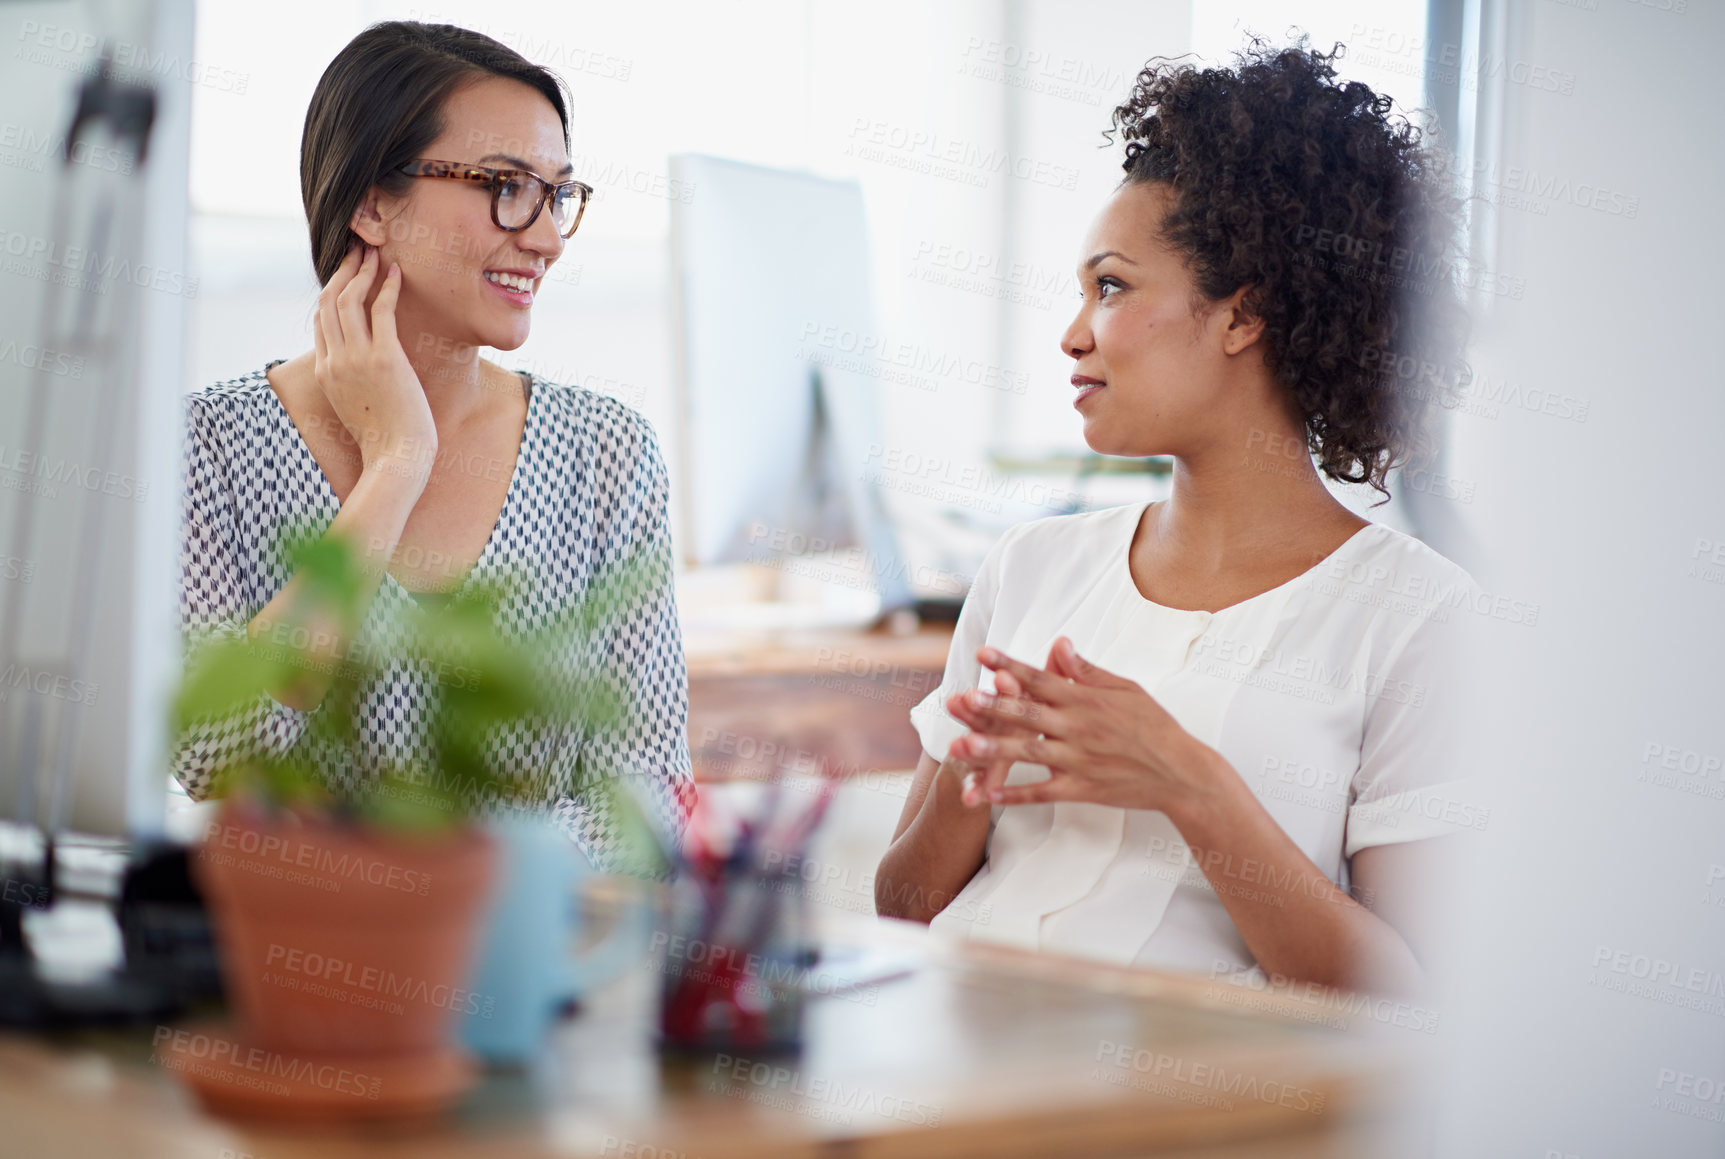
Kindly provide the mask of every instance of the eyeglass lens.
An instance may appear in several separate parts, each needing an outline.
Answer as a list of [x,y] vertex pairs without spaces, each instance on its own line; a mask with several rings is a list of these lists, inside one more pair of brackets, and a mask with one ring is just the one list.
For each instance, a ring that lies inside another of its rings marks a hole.
[[[497,194],[497,211],[499,223],[508,228],[522,228],[542,203],[547,186],[536,177],[529,175],[510,175],[500,179]],[[559,234],[567,233],[581,207],[581,197],[578,189],[560,190],[552,199],[551,209],[553,223]]]

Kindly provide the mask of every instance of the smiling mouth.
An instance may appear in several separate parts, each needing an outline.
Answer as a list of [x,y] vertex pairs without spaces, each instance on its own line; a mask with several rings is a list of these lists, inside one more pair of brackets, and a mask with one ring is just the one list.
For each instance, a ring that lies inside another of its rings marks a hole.
[[491,285],[499,290],[514,303],[524,305],[531,305],[534,298],[534,289],[537,279],[519,274],[497,271],[484,271],[483,278]]
[[1079,386],[1073,402],[1074,407],[1078,407],[1087,399],[1105,388],[1106,383],[1087,383]]

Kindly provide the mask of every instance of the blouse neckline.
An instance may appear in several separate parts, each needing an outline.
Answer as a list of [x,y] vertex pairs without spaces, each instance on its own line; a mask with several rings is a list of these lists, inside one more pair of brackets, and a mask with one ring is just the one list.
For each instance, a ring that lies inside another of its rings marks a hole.
[[[473,582],[493,554],[501,529],[517,504],[528,456],[536,441],[534,435],[541,391],[534,390],[531,371],[512,372],[523,378],[528,408],[524,421],[523,432],[509,486],[497,519],[476,561],[459,586],[444,592],[434,591],[422,594],[452,597],[461,593]],[[259,373],[279,419],[286,427],[299,453],[305,458],[327,501],[338,509],[341,503],[322,468],[267,377],[267,370],[288,360],[278,359],[267,363]],[[385,568],[382,583],[394,586],[401,598],[413,600],[421,593],[407,587]]]
[[1143,595],[1132,576],[1130,568],[1130,553],[1136,531],[1148,509],[1158,501],[1152,501],[1139,506],[1136,518],[1127,522],[1127,532],[1115,565],[1116,571],[1123,579],[1127,589],[1141,605],[1171,615],[1208,620],[1213,617],[1244,609],[1282,594],[1287,594],[1313,577],[1323,568],[1349,550],[1367,534],[1382,525],[1368,522],[1310,568],[1274,587],[1214,611],[1206,609],[1183,609],[1161,604]]

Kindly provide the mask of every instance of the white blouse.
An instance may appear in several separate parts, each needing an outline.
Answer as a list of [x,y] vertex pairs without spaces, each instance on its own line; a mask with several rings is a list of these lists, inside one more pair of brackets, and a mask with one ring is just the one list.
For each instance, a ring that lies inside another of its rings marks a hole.
[[[1466,572],[1414,538],[1380,525],[1368,525],[1312,569],[1269,591],[1214,613],[1165,607],[1142,597],[1131,577],[1127,554],[1144,507],[1137,505],[1036,521],[1011,528],[984,561],[958,622],[942,685],[910,711],[926,752],[940,761],[966,728],[946,712],[943,702],[953,693],[994,683],[975,658],[983,643],[1042,667],[1057,636],[1069,635],[1081,656],[1144,687],[1191,734],[1223,755],[1288,834],[1331,880],[1348,888],[1348,859],[1361,849],[1483,827],[1486,819],[1455,760],[1462,719],[1463,628],[1478,619],[1479,592]],[[1252,968],[1254,961],[1216,892],[1166,813],[1062,802],[993,807],[985,862],[931,927],[960,936],[1137,965],[1218,973]],[[1216,863],[1227,890],[1249,899],[1271,880],[1260,863],[1229,857]],[[1042,780],[1044,765],[1014,764],[1008,784]]]

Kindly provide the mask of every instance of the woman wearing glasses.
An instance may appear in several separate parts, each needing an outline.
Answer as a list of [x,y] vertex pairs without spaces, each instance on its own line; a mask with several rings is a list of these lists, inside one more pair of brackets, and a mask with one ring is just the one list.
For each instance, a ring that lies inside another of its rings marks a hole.
[[[1337,80],[1330,56],[1255,44],[1232,70],[1153,61],[1114,118],[1126,141],[1125,178],[1098,215],[1077,257],[1082,303],[1062,339],[1086,442],[1099,453],[1174,458],[1171,498],[1013,527],[984,562],[960,618],[943,685],[911,713],[927,751],[875,884],[879,910],[974,938],[1127,964],[1183,969],[1262,988],[1264,975],[1402,993],[1419,989],[1431,950],[1430,864],[1448,835],[1484,825],[1455,746],[1464,735],[1465,629],[1496,613],[1461,569],[1416,539],[1356,516],[1332,496],[1318,475],[1384,487],[1388,470],[1420,450],[1420,411],[1460,383],[1463,322],[1450,273],[1455,203],[1421,136],[1365,85]],[[1436,1029],[1418,1008],[1391,1012],[1416,1029]]]
[[[311,350],[190,396],[180,618],[189,635],[219,630],[264,639],[314,639],[320,657],[338,658],[352,645],[352,626],[321,622],[302,607],[306,577],[294,575],[276,548],[279,529],[308,522],[363,549],[371,601],[387,614],[449,597],[468,585],[522,577],[499,609],[499,628],[517,637],[551,625],[599,574],[628,565],[641,584],[622,618],[569,663],[612,676],[627,692],[624,724],[589,736],[554,730],[499,737],[493,756],[517,774],[540,778],[545,804],[591,858],[602,865],[618,845],[606,793],[585,801],[577,788],[594,776],[634,775],[655,804],[663,830],[679,830],[694,799],[686,738],[686,678],[672,592],[665,469],[649,423],[625,406],[596,394],[505,371],[477,356],[479,348],[516,349],[528,338],[533,300],[581,219],[591,188],[571,178],[566,100],[557,78],[491,38],[453,26],[394,21],[370,26],[339,53],[316,86],[302,134],[301,184],[320,292]],[[286,752],[319,709],[330,680],[312,668],[243,715],[181,737],[173,771],[194,799],[209,794],[222,770],[259,746]],[[436,692],[427,682],[407,675],[367,690],[362,710],[372,768],[330,766],[324,776],[350,782],[407,759],[422,741]]]

